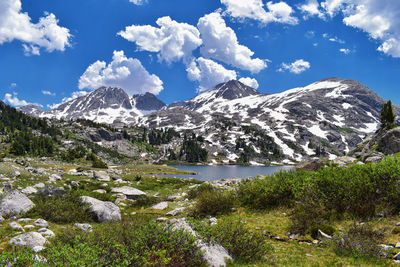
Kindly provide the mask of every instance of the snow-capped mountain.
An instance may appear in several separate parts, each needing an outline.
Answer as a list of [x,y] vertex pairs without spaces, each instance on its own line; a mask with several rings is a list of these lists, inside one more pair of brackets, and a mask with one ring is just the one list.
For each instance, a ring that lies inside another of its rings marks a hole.
[[109,87],[102,87],[86,95],[58,105],[54,108],[41,114],[39,117],[63,119],[72,119],[83,118],[101,123],[114,124],[120,123],[127,124],[134,124],[138,118],[143,116],[146,114],[159,110],[166,105],[150,92],[142,95],[135,95],[131,97],[121,88]]
[[[346,153],[378,128],[380,109],[386,101],[368,88],[356,81],[336,78],[331,78],[316,82],[305,87],[296,88],[277,94],[261,94],[237,81],[231,81],[217,86],[213,89],[197,96],[189,101],[172,104],[168,109],[159,111],[140,118],[139,123],[151,127],[173,127],[181,130],[190,129],[205,137],[209,145],[208,149],[216,156],[222,153],[232,160],[239,158],[241,152],[237,148],[238,139],[244,140],[247,146],[251,147],[255,154],[262,154],[260,146],[257,142],[257,134],[262,133],[271,138],[275,144],[286,158],[293,160],[300,160],[321,153],[332,158]],[[274,146],[270,146],[270,151],[263,152],[273,153]],[[395,110],[398,115],[400,110],[395,106]]]
[[[379,127],[379,117],[381,108],[385,101],[370,89],[356,81],[337,78],[329,78],[306,86],[292,89],[276,94],[263,94],[237,81],[231,81],[221,84],[187,101],[174,103],[168,106],[151,94],[128,96],[121,88],[103,87],[84,96],[62,104],[49,111],[41,113],[35,107],[22,107],[22,111],[42,117],[64,119],[84,118],[98,122],[117,125],[146,126],[152,128],[173,128],[179,131],[191,130],[205,138],[204,146],[206,147],[213,162],[234,162],[245,155],[250,156],[253,162],[264,163],[285,160],[298,161],[315,156],[327,156],[333,158],[348,152]],[[400,109],[395,106],[395,114],[400,115]]]
[[41,117],[39,116],[45,112],[37,105],[35,104],[30,104],[23,106],[16,109],[26,114],[28,114],[34,117]]

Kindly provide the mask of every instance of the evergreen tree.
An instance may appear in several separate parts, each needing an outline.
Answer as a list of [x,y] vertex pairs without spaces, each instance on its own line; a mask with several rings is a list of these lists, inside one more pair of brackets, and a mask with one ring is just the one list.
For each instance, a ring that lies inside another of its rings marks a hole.
[[382,124],[382,128],[392,128],[394,124],[395,120],[395,115],[393,111],[392,103],[389,99],[389,101],[383,105],[381,110],[380,119]]

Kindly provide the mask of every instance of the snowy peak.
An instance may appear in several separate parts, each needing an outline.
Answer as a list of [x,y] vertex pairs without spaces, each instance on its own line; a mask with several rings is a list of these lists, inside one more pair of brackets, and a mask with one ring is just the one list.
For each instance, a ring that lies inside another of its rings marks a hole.
[[157,99],[155,95],[148,93],[141,95],[137,95],[130,97],[123,89],[115,87],[100,87],[100,88],[88,94],[59,105],[52,109],[40,115],[42,117],[62,119],[73,119],[82,118],[95,121],[95,122],[113,124],[132,124],[136,123],[139,117],[149,113],[149,111],[157,111],[166,105],[163,102]]
[[257,95],[261,93],[257,92],[258,91],[251,87],[247,86],[240,82],[235,80],[232,80],[225,83],[220,84],[215,87],[210,91],[215,91],[215,97],[218,98],[223,98],[229,100],[231,100],[246,97],[252,95]]
[[35,104],[29,104],[18,108],[17,109],[17,110],[29,115],[33,116],[34,117],[38,117],[45,112],[37,105]]

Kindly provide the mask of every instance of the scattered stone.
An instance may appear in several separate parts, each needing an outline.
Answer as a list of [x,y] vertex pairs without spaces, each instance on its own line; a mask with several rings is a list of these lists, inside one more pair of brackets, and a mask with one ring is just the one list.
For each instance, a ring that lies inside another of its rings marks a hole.
[[395,260],[400,260],[400,252],[396,254],[393,258]]
[[46,228],[40,228],[37,232],[44,236],[44,237],[49,238],[53,237],[55,236],[54,232]]
[[29,186],[24,189],[20,191],[24,194],[30,195],[28,194],[33,194],[37,193],[37,189],[36,188],[32,186]]
[[71,185],[77,187],[79,187],[80,183],[77,181],[71,181]]
[[11,222],[10,224],[9,222],[9,227],[14,230],[22,230],[23,232],[23,229],[21,225],[16,222]]
[[120,193],[125,195],[128,199],[132,199],[134,200],[142,196],[146,195],[146,193],[142,191],[132,187],[127,186],[123,186],[123,187],[116,188],[112,188],[111,192],[114,193]]
[[85,232],[91,232],[92,230],[92,226],[90,224],[86,223],[75,223],[74,226],[75,227]]
[[34,246],[33,248],[32,246],[32,251],[35,253],[37,253],[45,249],[45,247],[43,246]]
[[138,213],[134,212],[131,212],[130,215],[136,215]]
[[210,225],[216,225],[217,223],[217,219],[215,217],[211,217],[210,219],[209,217],[209,221]]
[[38,191],[39,194],[46,195],[50,196],[61,195],[66,193],[66,191],[63,187],[59,187],[47,186]]
[[[208,244],[201,240],[202,239],[197,239],[196,243],[198,247],[199,247],[203,254],[203,258],[209,266],[217,267],[222,266],[226,266],[226,260],[232,260],[232,258],[225,249],[225,248],[218,244]],[[184,217],[180,219],[175,219],[171,220],[172,225],[172,229],[177,230],[182,230],[191,234],[195,237],[197,237],[195,231],[191,227],[186,221]]]
[[167,208],[168,208],[168,202],[164,202],[166,201],[162,202],[161,202],[150,207],[150,208],[159,210],[163,210]]
[[96,189],[98,190],[93,190],[93,192],[101,194],[105,194],[107,191],[103,189]]
[[1,215],[0,217],[0,222],[3,222],[4,220],[4,219]]
[[26,225],[22,228],[29,230],[30,229],[32,229],[36,227],[33,225]]
[[329,240],[333,238],[329,235],[320,230],[318,230],[318,238],[321,240],[325,240],[329,239]]
[[383,244],[379,244],[378,247],[382,248],[384,250],[389,250],[394,248],[394,247],[389,245]]
[[37,188],[44,188],[45,186],[45,184],[43,183],[40,183],[36,184],[32,187]]
[[400,243],[396,243],[395,248],[400,248]]
[[53,174],[49,176],[49,183],[54,183],[59,180],[62,180],[62,177],[60,175],[56,174]]
[[400,226],[400,222],[396,223],[396,226],[399,227]]
[[34,221],[34,225],[38,227],[45,228],[47,228],[49,226],[47,221],[43,219],[38,219]]
[[333,160],[333,163],[337,165],[342,168],[346,166],[344,165],[348,165],[347,164],[355,162],[357,159],[353,157],[345,156],[341,156],[343,157],[339,157]]
[[94,174],[94,179],[99,180],[97,181],[108,182],[111,180],[109,174],[108,176],[107,172],[103,171],[95,171]]
[[23,194],[19,192],[16,190],[12,190],[4,195],[0,202],[0,216],[4,216],[8,217],[21,214],[26,212],[33,208],[35,205],[30,199]]
[[307,257],[312,257],[314,256],[310,254],[306,254]]
[[9,242],[10,245],[15,245],[33,248],[38,246],[42,246],[43,247],[46,241],[46,240],[40,233],[34,232],[29,232],[17,236],[11,239]]
[[33,219],[29,218],[20,218],[16,221],[24,223],[27,222],[33,221]]
[[113,203],[111,202],[107,202],[103,201],[87,196],[82,196],[81,198],[82,204],[88,204],[89,206],[89,211],[94,213],[96,216],[99,222],[105,222],[120,221],[121,219],[121,215],[120,208]]
[[156,218],[155,221],[158,222],[164,222],[168,221],[168,218],[164,217],[158,217],[160,218]]
[[18,171],[14,171],[13,176],[14,177],[18,177],[22,174]]
[[168,216],[177,216],[183,213],[184,209],[185,208],[175,208],[175,209],[165,214]]

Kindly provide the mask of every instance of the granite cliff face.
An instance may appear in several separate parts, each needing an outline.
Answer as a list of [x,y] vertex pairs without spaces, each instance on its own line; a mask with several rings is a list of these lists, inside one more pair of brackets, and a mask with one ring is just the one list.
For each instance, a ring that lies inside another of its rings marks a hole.
[[[128,125],[155,128],[173,128],[180,132],[190,130],[205,138],[204,146],[209,152],[211,161],[234,162],[245,154],[249,156],[255,164],[278,161],[298,161],[317,156],[333,158],[347,153],[354,148],[365,138],[378,129],[380,110],[385,101],[374,92],[357,81],[337,78],[328,78],[303,87],[296,88],[275,94],[264,94],[235,80],[220,84],[188,101],[177,102],[167,106],[151,94],[128,96],[121,88],[103,87],[84,96],[62,104],[51,110],[40,114],[37,110],[31,109],[41,117],[69,119],[84,118],[98,122],[112,124],[116,126]],[[395,107],[396,114],[400,114],[399,108]],[[30,109],[21,108],[28,113]]]

